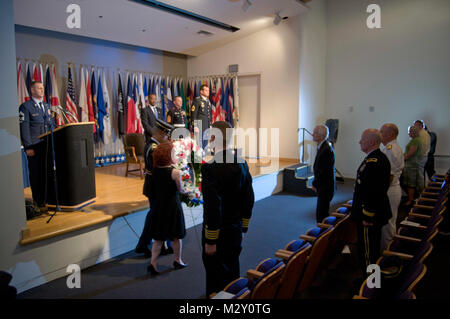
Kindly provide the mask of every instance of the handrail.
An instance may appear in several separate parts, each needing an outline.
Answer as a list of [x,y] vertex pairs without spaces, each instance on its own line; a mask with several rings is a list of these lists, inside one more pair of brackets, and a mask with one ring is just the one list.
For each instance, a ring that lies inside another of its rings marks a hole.
[[312,133],[305,128],[298,128],[297,132],[299,132],[301,130],[303,131],[302,146],[302,163],[304,163],[304,159],[305,145],[305,131],[312,136],[313,136],[313,133]]
[[310,132],[310,131],[305,128],[299,128],[298,131],[301,130],[308,132],[312,137],[313,135],[314,134]]

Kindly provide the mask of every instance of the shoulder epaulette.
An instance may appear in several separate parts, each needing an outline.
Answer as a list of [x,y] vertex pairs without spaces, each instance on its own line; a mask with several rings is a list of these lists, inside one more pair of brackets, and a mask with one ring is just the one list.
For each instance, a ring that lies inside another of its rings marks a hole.
[[368,163],[373,162],[375,163],[379,160],[376,158],[368,158],[366,161],[366,163]]

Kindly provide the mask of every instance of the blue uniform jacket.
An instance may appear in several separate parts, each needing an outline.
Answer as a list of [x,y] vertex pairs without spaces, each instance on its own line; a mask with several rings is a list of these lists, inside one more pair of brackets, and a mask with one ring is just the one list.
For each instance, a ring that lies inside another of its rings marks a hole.
[[37,137],[49,131],[51,127],[54,128],[54,122],[49,104],[44,102],[43,103],[45,109],[45,113],[34,100],[30,99],[22,104],[19,108],[19,114],[20,128],[21,140],[25,150],[31,149],[41,141]]

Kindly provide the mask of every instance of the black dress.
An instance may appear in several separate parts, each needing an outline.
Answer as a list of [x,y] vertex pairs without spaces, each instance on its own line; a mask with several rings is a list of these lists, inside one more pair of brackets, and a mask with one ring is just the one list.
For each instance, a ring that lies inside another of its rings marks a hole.
[[165,168],[154,167],[152,174],[152,198],[153,204],[150,219],[150,228],[149,232],[152,239],[164,241],[165,240],[181,239],[185,237],[186,231],[183,211],[177,188],[175,181],[171,178],[173,167]]

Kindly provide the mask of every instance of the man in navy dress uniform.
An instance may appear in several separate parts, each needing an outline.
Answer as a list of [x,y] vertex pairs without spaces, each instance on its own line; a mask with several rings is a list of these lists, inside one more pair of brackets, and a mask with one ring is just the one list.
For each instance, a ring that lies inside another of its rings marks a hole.
[[222,290],[225,286],[240,275],[239,256],[242,249],[242,233],[246,233],[248,228],[254,203],[254,193],[252,185],[252,178],[247,164],[244,159],[239,159],[232,149],[227,148],[230,142],[226,136],[226,130],[232,127],[226,122],[218,121],[213,124],[213,128],[219,129],[224,137],[223,142],[216,139],[216,150],[213,160],[208,160],[201,168],[202,175],[203,211],[202,258],[206,273],[206,289],[207,297]]
[[45,156],[46,148],[43,142],[37,137],[47,132],[54,127],[54,121],[51,110],[50,105],[43,101],[44,95],[44,87],[42,82],[34,81],[31,85],[31,99],[23,103],[19,108],[19,116],[21,141],[27,156],[31,189],[36,212],[39,214],[45,211],[46,191],[46,187],[45,183],[46,177],[46,169]]

